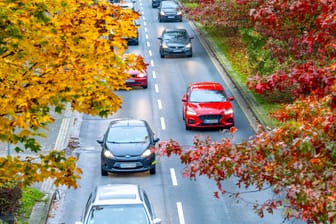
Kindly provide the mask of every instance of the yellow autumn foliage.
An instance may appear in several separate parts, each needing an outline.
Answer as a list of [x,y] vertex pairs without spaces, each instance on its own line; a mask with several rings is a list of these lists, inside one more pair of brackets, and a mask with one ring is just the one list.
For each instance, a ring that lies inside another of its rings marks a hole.
[[[125,72],[131,68],[142,69],[146,66],[141,56],[124,56],[128,44],[122,37],[134,36],[136,29],[134,22],[140,15],[136,12],[122,9],[105,0],[55,0],[51,1],[39,0],[0,0],[0,135],[0,142],[19,143],[23,144],[30,143],[26,147],[35,152],[39,151],[39,144],[29,141],[36,136],[41,136],[40,130],[46,127],[54,121],[53,115],[55,111],[61,113],[70,103],[72,110],[91,115],[109,116],[120,108],[122,99],[113,92],[116,90],[125,89],[125,80],[129,75]],[[7,160],[1,157],[0,172],[2,177],[1,182],[15,177],[15,171],[9,169],[14,163],[18,163],[17,167],[26,165],[24,161],[11,158]],[[54,170],[67,170],[72,169],[71,173],[76,180],[79,171],[74,167],[73,162],[65,163],[49,163],[50,168],[55,164]],[[42,167],[38,167],[41,177],[34,179],[41,182],[46,176],[54,174]],[[70,177],[68,181],[70,186],[76,186]],[[66,177],[62,184],[67,182]],[[35,169],[33,164],[31,170]],[[56,167],[61,165],[66,167]]]

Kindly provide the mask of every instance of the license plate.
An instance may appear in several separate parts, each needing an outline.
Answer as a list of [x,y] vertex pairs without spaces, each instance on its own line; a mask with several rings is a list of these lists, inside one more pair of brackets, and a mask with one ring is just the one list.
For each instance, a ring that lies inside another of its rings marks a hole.
[[120,166],[120,168],[135,168],[136,167],[136,163],[121,163]]
[[135,81],[131,79],[129,79],[125,81],[127,82],[125,83],[134,83]]
[[205,119],[203,122],[203,123],[208,124],[217,124],[218,123],[218,119]]
[[178,53],[182,52],[182,50],[173,50],[174,53]]
[[171,19],[175,18],[175,16],[168,16],[169,19]]

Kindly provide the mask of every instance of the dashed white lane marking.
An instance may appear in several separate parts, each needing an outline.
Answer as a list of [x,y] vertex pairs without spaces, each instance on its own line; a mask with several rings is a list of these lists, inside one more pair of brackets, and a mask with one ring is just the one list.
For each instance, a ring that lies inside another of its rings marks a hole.
[[179,223],[181,224],[185,224],[184,216],[183,214],[182,203],[180,202],[178,202],[176,203],[177,207],[178,215],[179,219]]
[[152,75],[155,80],[156,77],[156,72],[154,71],[152,71]]
[[177,186],[178,185],[176,176],[174,168],[170,168],[171,179],[172,181],[173,186]]
[[158,101],[157,99],[158,107],[161,111],[162,107],[162,104],[160,98]]
[[156,84],[154,85],[155,89],[155,92],[158,93],[159,91],[158,84]]
[[153,51],[149,50],[149,55],[152,56],[152,52]]
[[146,39],[149,39],[149,37],[147,33],[145,36]]
[[154,67],[154,61],[152,59],[150,62],[152,67]]
[[165,117],[160,117],[161,125],[161,129],[164,130],[166,129],[164,118]]
[[147,47],[150,47],[150,42],[147,41]]

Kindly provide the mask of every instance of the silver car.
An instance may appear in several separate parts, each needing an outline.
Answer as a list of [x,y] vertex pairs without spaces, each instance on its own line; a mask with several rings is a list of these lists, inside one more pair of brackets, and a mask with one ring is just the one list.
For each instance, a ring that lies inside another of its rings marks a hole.
[[161,219],[155,217],[154,211],[146,193],[139,185],[133,184],[108,184],[106,185],[98,185],[90,195],[85,207],[81,222],[76,222],[76,224],[161,224]]

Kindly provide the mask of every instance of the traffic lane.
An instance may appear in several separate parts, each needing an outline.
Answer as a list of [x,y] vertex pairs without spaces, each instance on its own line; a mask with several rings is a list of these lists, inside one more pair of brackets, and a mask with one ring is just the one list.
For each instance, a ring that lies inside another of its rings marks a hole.
[[[54,204],[53,209],[49,212],[50,216],[48,220],[48,224],[73,223],[80,220],[84,208],[89,195],[96,185],[115,183],[130,183],[139,184],[144,187],[150,197],[158,217],[162,218],[162,220],[165,220],[167,216],[166,211],[162,202],[163,196],[161,175],[151,175],[147,172],[124,174],[110,174],[107,176],[101,176],[101,166],[100,159],[101,147],[95,142],[99,137],[103,135],[112,117],[105,119],[100,119],[97,117],[84,116],[82,119],[82,123],[79,137],[80,147],[74,152],[79,158],[77,164],[83,171],[82,177],[78,182],[80,187],[77,189],[71,189],[59,188],[61,198]],[[157,168],[157,173],[160,174],[160,164]]]
[[[166,121],[165,132],[169,139],[174,132],[177,138],[178,136],[182,145],[190,145],[192,138],[189,133],[186,141],[181,140],[181,138],[186,138],[186,134],[180,132],[175,128],[178,127],[181,131],[181,124],[184,126],[181,118],[182,108],[177,109],[176,105],[181,105],[180,99],[186,88],[189,83],[197,81],[220,79],[220,76],[214,67],[210,62],[203,64],[204,58],[200,57],[197,61],[196,55],[206,55],[200,44],[193,43],[194,46],[198,45],[198,47],[194,47],[194,57],[186,59],[178,58],[167,58],[159,60],[158,47],[152,44],[150,50],[152,52],[154,64],[152,69],[158,75],[158,91],[161,104],[163,109],[162,112],[163,116],[160,116]],[[189,203],[182,203],[192,197],[195,199],[195,196],[190,194],[190,189],[197,189],[199,187],[191,186],[187,189],[188,194],[185,194],[183,190],[181,194],[187,198],[183,200],[183,197],[178,197],[174,200],[169,200],[167,203],[169,204],[168,208],[173,208],[175,203],[181,206],[177,206],[178,213],[180,213],[182,207],[182,215],[179,214],[182,218],[183,223],[187,219],[191,219],[191,223],[216,223],[215,220],[229,221],[231,216],[227,214],[223,216],[221,212],[215,215],[212,213],[215,209],[213,204],[211,204],[211,210],[207,209],[206,202],[212,202],[213,198],[204,200],[201,199],[203,195],[199,196],[197,195],[198,206],[193,204],[190,215],[184,216],[183,211],[184,205],[188,208]],[[241,122],[237,122],[237,125],[242,125],[248,128],[241,127],[242,130],[248,132],[240,134],[241,139],[243,138],[247,138],[254,133],[244,121],[244,116],[241,114],[237,116]],[[223,137],[223,133],[217,134],[219,133],[208,132],[207,134],[214,136],[220,139]],[[200,186],[205,186],[205,195],[209,196],[207,190],[215,183],[209,183]],[[218,211],[222,211],[223,204],[218,204]],[[177,189],[172,192],[168,192],[167,195],[171,195],[174,191],[176,196]],[[168,27],[175,27],[175,25],[169,23]],[[162,26],[159,26],[159,33],[163,30]],[[177,121],[175,124],[176,118],[180,118],[181,122]],[[181,165],[176,163],[174,167],[178,167]],[[178,87],[185,82],[184,87]],[[177,220],[170,220],[173,223]],[[163,170],[168,170],[169,166]],[[165,97],[164,94],[170,95]],[[163,160],[161,164],[165,164]],[[196,216],[195,220],[192,219]]]

